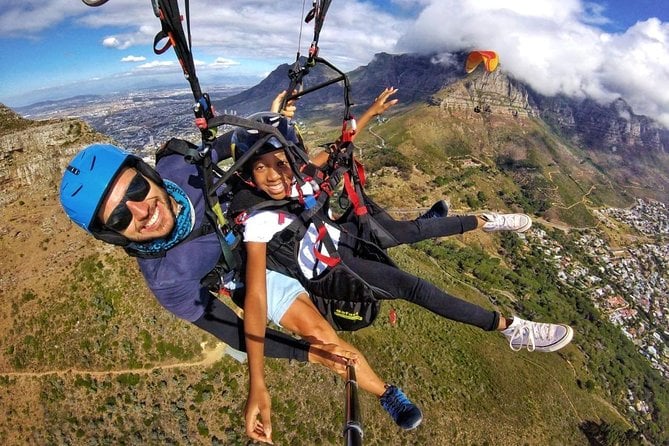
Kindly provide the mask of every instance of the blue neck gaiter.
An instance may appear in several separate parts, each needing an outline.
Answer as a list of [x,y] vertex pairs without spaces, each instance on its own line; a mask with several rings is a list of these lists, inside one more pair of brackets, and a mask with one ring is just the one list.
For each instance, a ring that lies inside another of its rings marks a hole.
[[142,243],[132,242],[128,247],[141,253],[150,254],[155,254],[169,249],[185,239],[191,232],[194,226],[195,220],[195,214],[193,206],[186,194],[178,185],[168,180],[164,180],[165,188],[167,192],[180,206],[180,210],[176,218],[175,227],[168,237],[151,241],[152,242]]

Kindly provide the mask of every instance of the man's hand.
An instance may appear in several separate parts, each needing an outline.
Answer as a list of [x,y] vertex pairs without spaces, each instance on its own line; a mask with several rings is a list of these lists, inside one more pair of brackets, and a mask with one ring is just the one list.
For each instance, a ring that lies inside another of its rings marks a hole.
[[340,374],[345,373],[347,365],[353,365],[357,364],[358,358],[358,353],[348,351],[335,344],[311,344],[308,355],[308,361],[312,363],[320,364]]
[[271,105],[270,111],[275,113],[279,113],[285,116],[286,118],[291,119],[293,118],[296,112],[297,108],[295,104],[296,100],[292,100],[288,102],[283,110],[280,110],[281,105],[284,98],[288,93],[284,90],[276,96]]
[[271,437],[272,433],[271,420],[271,399],[266,387],[255,389],[251,386],[245,409],[245,418],[246,432],[247,436],[256,441],[273,444]]

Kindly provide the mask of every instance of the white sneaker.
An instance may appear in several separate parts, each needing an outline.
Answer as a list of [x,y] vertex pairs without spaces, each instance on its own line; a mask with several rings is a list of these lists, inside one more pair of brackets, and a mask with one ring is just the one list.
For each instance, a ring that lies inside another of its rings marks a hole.
[[481,217],[487,222],[483,225],[482,229],[487,232],[504,231],[525,232],[532,226],[532,220],[527,214],[500,214],[491,212],[482,214]]
[[573,332],[572,328],[566,325],[560,324],[540,323],[524,320],[514,316],[513,321],[502,333],[506,336],[509,341],[510,348],[515,351],[520,351],[524,346],[529,351],[551,352],[559,350],[571,342],[573,336]]

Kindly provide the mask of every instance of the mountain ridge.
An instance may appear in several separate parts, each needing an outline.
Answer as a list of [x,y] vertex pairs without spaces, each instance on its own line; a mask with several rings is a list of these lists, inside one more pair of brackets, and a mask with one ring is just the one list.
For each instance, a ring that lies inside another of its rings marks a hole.
[[[432,55],[405,54],[397,55],[379,53],[367,64],[347,73],[351,83],[355,111],[360,112],[371,103],[382,89],[389,86],[397,88],[399,92],[394,96],[407,106],[427,101],[439,91],[459,81],[469,84],[483,76],[499,80],[489,82],[477,91],[469,91],[464,100],[470,103],[472,109],[480,105],[476,94],[510,98],[513,94],[521,95],[525,103],[514,105],[517,109],[533,112],[540,116],[556,130],[584,146],[604,151],[614,146],[629,154],[643,151],[667,153],[669,149],[669,130],[663,128],[649,117],[634,114],[630,106],[621,99],[602,105],[590,99],[575,99],[560,95],[553,97],[544,96],[518,81],[503,74],[503,69],[489,75],[478,73],[466,77],[462,69],[466,55],[462,53],[456,53],[445,59]],[[288,87],[287,75],[292,65],[285,64],[278,67],[254,87],[220,101],[214,101],[218,109],[236,108],[242,115],[265,109],[277,92]],[[331,106],[342,103],[343,87],[334,84],[300,99],[298,106],[305,110],[317,110],[309,113],[322,117],[324,112],[333,114]],[[309,88],[335,76],[333,72],[318,63],[305,78],[305,88]],[[477,90],[475,85],[467,90]]]

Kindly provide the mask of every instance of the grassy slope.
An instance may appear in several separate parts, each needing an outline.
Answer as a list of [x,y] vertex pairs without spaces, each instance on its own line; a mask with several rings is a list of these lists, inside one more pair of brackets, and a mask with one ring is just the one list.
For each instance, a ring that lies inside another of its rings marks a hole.
[[[0,440],[4,444],[104,443],[165,444],[244,444],[241,417],[245,394],[245,367],[226,357],[213,365],[171,366],[200,360],[200,342],[216,340],[166,314],[147,293],[132,260],[89,239],[65,220],[52,197],[3,208],[2,250],[6,253],[0,309]],[[392,255],[403,268],[427,278],[452,293],[492,309],[490,297],[509,312],[518,308],[516,299],[547,321],[541,310],[578,325],[575,343],[558,354],[512,353],[501,336],[446,321],[402,302],[393,303],[399,314],[398,326],[392,328],[387,321],[388,302],[372,328],[343,335],[360,348],[384,378],[403,387],[425,412],[424,425],[410,433],[399,432],[371,396],[360,396],[366,429],[365,444],[499,444],[501,439],[512,444],[586,444],[578,425],[587,421],[628,425],[607,400],[605,359],[596,358],[595,341],[604,340],[574,307],[570,297],[549,289],[552,304],[542,307],[531,294],[499,292],[450,261],[449,249],[482,249],[499,258],[499,271],[506,276],[520,267],[498,254],[503,240],[497,236],[467,234],[447,242],[394,249]],[[531,195],[537,184],[547,189],[559,184],[545,212],[556,222],[591,224],[586,206],[579,215],[573,206],[594,183],[598,194],[588,196],[592,206],[617,196],[596,174],[565,160],[575,156],[536,122],[488,123],[501,131],[487,131],[480,115],[446,115],[436,107],[418,109],[378,127],[388,145],[381,151],[372,135],[362,134],[359,142],[371,171],[383,164],[396,167],[370,178],[372,194],[391,208],[412,208],[428,205],[435,197],[447,196],[458,209],[529,207],[540,206],[543,194]],[[268,378],[273,394],[275,443],[280,444],[341,444],[343,384],[329,372],[306,365],[268,359]],[[492,146],[504,151],[515,162],[499,168]],[[461,168],[462,160],[471,156],[480,164],[476,168]],[[663,418],[655,424],[662,431],[669,423]]]
[[[153,444],[180,443],[206,444],[212,436],[229,445],[241,442],[241,412],[244,404],[245,368],[228,357],[212,366],[149,370],[112,374],[93,371],[115,371],[196,360],[199,341],[212,339],[166,316],[146,294],[120,283],[101,291],[96,280],[89,281],[84,277],[98,268],[88,258],[60,283],[67,288],[73,278],[89,291],[72,294],[64,290],[48,299],[38,296],[39,308],[32,309],[25,325],[16,323],[10,337],[2,340],[5,359],[31,358],[31,362],[8,368],[17,371],[64,371],[40,376],[5,376],[0,386],[4,414],[0,434],[4,444],[21,444],[32,439],[40,443],[133,439]],[[570,347],[560,354],[512,353],[501,336],[448,322],[398,301],[399,324],[395,327],[389,326],[386,315],[390,305],[384,304],[384,311],[372,328],[345,336],[362,349],[384,378],[401,386],[425,410],[425,424],[413,433],[399,433],[371,396],[362,395],[362,408],[365,418],[366,444],[495,444],[498,437],[514,438],[514,444],[579,444],[585,441],[577,426],[584,420],[621,420],[596,394],[579,388],[576,379],[584,359],[577,347]],[[343,383],[326,371],[308,366],[270,359],[268,377],[274,399],[276,444],[338,444],[342,418]],[[490,308],[481,293],[455,280],[444,280],[444,270],[419,250],[407,247],[393,251],[394,257],[409,271],[418,272],[453,293]],[[92,306],[99,295],[129,295],[135,299],[110,300],[111,307]],[[178,349],[160,349],[158,340],[168,341]],[[72,318],[79,321],[75,329],[63,329]],[[35,333],[38,342],[27,348],[27,340]],[[130,273],[131,284],[140,283],[136,273]],[[8,355],[9,346],[19,347]],[[113,274],[106,268],[105,278]]]

